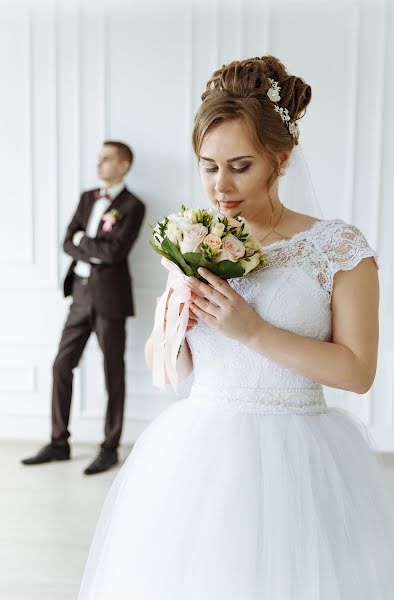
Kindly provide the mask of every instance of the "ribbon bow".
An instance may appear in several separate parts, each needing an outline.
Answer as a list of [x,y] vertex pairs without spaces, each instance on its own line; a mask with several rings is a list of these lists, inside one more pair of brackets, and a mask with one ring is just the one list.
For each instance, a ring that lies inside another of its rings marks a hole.
[[112,201],[112,196],[104,189],[100,189],[102,190],[95,190],[94,193],[94,199],[96,200],[105,198],[111,201]]
[[[191,290],[186,284],[188,278],[176,264],[162,256],[161,263],[170,273],[165,292],[158,298],[154,320],[154,328],[152,334],[153,361],[152,366],[153,385],[165,391],[165,384],[169,382],[176,392],[179,379],[176,367],[178,353],[186,333],[189,317],[189,310],[191,298]],[[165,315],[167,311],[167,321],[165,326]],[[180,313],[180,306],[183,303],[184,305]],[[174,291],[170,294],[171,288]]]

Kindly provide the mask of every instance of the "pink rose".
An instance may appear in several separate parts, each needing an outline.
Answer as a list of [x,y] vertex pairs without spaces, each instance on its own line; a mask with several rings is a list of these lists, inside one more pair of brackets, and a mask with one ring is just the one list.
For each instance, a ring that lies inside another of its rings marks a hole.
[[183,229],[183,240],[179,242],[180,251],[183,253],[190,252],[199,252],[199,246],[202,241],[207,234],[209,230],[201,222],[196,224],[192,224]]
[[224,260],[229,260],[233,262],[236,262],[245,255],[245,248],[242,242],[235,236],[231,234],[227,234],[222,240],[222,249],[217,256],[215,262],[218,262]]

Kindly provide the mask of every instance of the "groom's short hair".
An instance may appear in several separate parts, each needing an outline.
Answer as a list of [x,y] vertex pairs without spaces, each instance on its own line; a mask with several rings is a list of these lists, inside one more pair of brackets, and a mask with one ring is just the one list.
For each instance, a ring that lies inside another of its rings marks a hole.
[[133,160],[134,156],[132,151],[130,147],[126,144],[122,142],[113,140],[106,140],[102,145],[110,145],[116,148],[118,152],[119,159],[122,161],[127,161],[131,167]]

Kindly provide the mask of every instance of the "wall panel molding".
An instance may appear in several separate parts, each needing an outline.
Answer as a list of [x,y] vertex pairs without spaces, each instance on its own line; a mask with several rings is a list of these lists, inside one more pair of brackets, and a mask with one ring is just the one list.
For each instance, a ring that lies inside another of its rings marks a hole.
[[110,83],[108,69],[109,54],[110,50],[109,44],[108,23],[109,16],[103,1],[99,3],[98,28],[98,54],[100,58],[99,64],[100,66],[98,74],[99,78],[98,87],[99,92],[98,96],[99,98],[100,126],[100,136],[102,140],[107,139],[110,128],[109,118],[110,112]]
[[[393,42],[389,34],[394,23],[394,11],[388,0],[323,2],[291,0],[197,0],[135,3],[124,0],[69,0],[63,4],[54,0],[22,0],[17,4],[8,0],[0,5],[0,24],[18,40],[13,73],[0,58],[0,70],[11,80],[16,99],[13,105],[5,90],[0,101],[0,114],[10,115],[5,121],[8,147],[0,144],[0,160],[12,146],[13,135],[21,138],[20,198],[12,196],[12,207],[22,214],[10,222],[4,235],[17,236],[19,246],[14,258],[0,252],[0,332],[0,422],[0,437],[36,436],[48,433],[52,364],[69,303],[62,298],[61,284],[70,259],[60,250],[63,237],[82,190],[96,185],[96,155],[103,138],[113,137],[130,142],[136,154],[135,165],[126,179],[129,187],[147,203],[146,225],[130,257],[138,315],[127,324],[127,397],[124,441],[132,441],[160,411],[174,401],[176,395],[159,393],[151,384],[151,374],[144,363],[143,345],[151,329],[156,297],[160,295],[167,276],[148,247],[148,226],[181,204],[206,205],[191,144],[192,124],[205,84],[212,72],[230,60],[273,53],[312,84],[314,94],[310,112],[302,123],[302,143],[325,208],[359,226],[371,244],[381,252],[382,336],[377,377],[371,392],[363,396],[330,390],[331,401],[357,415],[375,431],[382,448],[388,448],[394,438],[393,346],[389,331],[393,331],[392,282],[394,271],[393,211],[391,165],[394,158],[394,120],[390,107],[394,101]],[[91,340],[75,375],[71,422],[74,440],[101,440],[106,397],[98,342]],[[16,44],[2,36],[0,46],[12,50]],[[19,114],[15,121],[11,107]]]
[[360,41],[360,9],[359,5],[353,5],[351,15],[351,44],[350,67],[349,72],[351,93],[349,94],[347,111],[348,121],[348,133],[347,137],[349,141],[346,154],[346,161],[345,196],[344,218],[349,222],[353,222],[354,183],[356,175],[355,156],[357,149],[356,143],[357,135],[358,94],[359,90],[359,63]]
[[16,363],[13,365],[6,365],[0,364],[0,394],[4,393],[23,392],[28,392],[32,393],[36,392],[36,367],[31,365],[27,366],[22,366]]

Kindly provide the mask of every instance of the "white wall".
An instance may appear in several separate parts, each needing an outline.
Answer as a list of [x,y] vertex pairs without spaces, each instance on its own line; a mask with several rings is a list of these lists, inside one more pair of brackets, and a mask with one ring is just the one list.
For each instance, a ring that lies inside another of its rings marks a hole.
[[[148,206],[145,228],[130,258],[135,285],[137,317],[128,321],[127,358],[127,404],[124,440],[134,440],[150,420],[174,399],[151,388],[150,374],[143,361],[143,345],[151,327],[155,300],[166,278],[157,258],[148,245],[149,225],[182,204],[207,205],[200,190],[190,140],[193,117],[204,83],[215,67],[234,59],[271,53],[281,58],[291,71],[302,76],[313,86],[313,101],[305,119],[301,123],[302,143],[327,218],[340,217],[357,225],[380,254],[382,289],[382,329],[379,370],[373,390],[364,396],[338,392],[329,393],[329,402],[346,406],[368,423],[381,448],[394,450],[394,359],[393,236],[394,208],[390,167],[394,159],[394,40],[394,12],[392,4],[379,0],[372,2],[266,2],[247,0],[197,2],[156,2],[72,0],[3,0],[0,5],[0,164],[2,171],[0,258],[0,437],[45,439],[49,434],[51,366],[69,303],[62,298],[61,282],[69,260],[60,249],[63,235],[82,189],[95,185],[95,158],[102,139],[112,137],[131,143],[137,157],[127,184]],[[76,375],[72,419],[73,439],[100,440],[105,402],[101,358],[96,341],[92,338]]]

